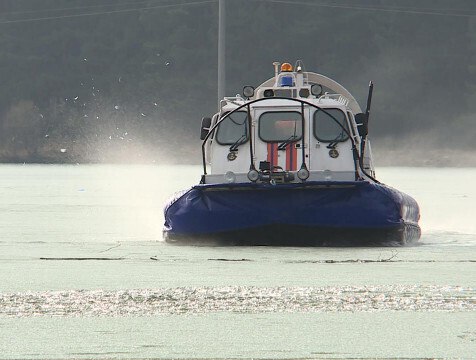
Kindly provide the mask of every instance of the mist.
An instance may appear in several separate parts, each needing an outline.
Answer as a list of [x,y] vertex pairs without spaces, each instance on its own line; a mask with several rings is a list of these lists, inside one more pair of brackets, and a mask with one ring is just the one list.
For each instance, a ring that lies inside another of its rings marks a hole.
[[[0,87],[0,162],[90,163],[199,163],[199,128],[201,116],[210,116],[216,111],[217,75],[217,2],[149,1],[111,0],[107,2],[52,0],[5,0],[0,5],[0,65],[2,72]],[[472,1],[421,0],[417,3],[402,0],[316,1],[253,1],[238,0],[227,2],[226,94],[230,96],[240,93],[244,85],[258,85],[273,75],[272,62],[304,60],[305,70],[321,73],[336,80],[347,88],[364,108],[370,79],[375,83],[375,89],[370,124],[370,133],[377,165],[454,166],[476,166],[476,65],[476,4]]]

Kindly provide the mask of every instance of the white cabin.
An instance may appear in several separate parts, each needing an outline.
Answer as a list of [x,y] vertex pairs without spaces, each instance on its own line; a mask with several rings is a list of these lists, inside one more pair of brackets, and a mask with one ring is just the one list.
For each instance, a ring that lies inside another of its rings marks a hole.
[[269,182],[273,184],[309,181],[352,181],[374,177],[371,149],[365,130],[368,114],[362,114],[362,110],[354,98],[344,87],[333,80],[320,74],[303,71],[302,63],[298,61],[294,70],[288,62],[283,64],[275,63],[275,76],[254,89],[251,85],[244,88],[244,96],[227,97],[220,102],[220,111],[211,118],[204,118],[202,122],[202,131],[204,166],[205,174],[201,182],[208,184],[258,182]]

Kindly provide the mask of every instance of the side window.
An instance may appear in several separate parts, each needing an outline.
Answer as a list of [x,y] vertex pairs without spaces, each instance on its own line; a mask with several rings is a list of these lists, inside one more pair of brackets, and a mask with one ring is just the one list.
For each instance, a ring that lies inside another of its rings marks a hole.
[[247,142],[249,137],[248,132],[248,121],[247,112],[238,111],[228,115],[218,127],[216,135],[216,141],[221,145],[226,145],[241,144]]
[[261,115],[259,119],[259,136],[263,141],[268,142],[298,141],[302,136],[302,120],[301,113],[292,111],[284,111],[280,112],[266,112]]
[[[348,138],[348,134],[342,129],[344,128],[349,131],[347,120],[345,114],[341,110],[337,109],[325,109],[323,110],[317,110],[314,114],[313,132],[316,139],[322,142],[326,142],[330,143],[335,142],[345,142]],[[342,126],[338,125],[341,124]]]

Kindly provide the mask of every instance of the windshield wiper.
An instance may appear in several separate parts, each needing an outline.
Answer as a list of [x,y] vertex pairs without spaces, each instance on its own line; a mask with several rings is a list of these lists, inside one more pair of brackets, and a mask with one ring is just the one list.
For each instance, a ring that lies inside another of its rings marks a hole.
[[245,135],[244,133],[237,141],[230,146],[229,151],[236,151],[240,145],[244,143],[244,141],[247,137],[246,133]]
[[329,143],[326,147],[329,149],[334,149],[340,141],[344,139],[345,135],[344,137],[345,134],[342,130],[339,135]]
[[296,135],[293,135],[279,145],[278,148],[278,150],[285,150],[287,146],[288,145],[293,142],[298,138]]

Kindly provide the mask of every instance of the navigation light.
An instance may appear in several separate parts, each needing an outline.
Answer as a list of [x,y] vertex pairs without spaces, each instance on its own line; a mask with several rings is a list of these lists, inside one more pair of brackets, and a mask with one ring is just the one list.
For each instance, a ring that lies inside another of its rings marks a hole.
[[319,84],[313,84],[311,87],[311,93],[315,96],[319,96],[322,92],[322,86]]
[[247,98],[253,97],[254,95],[255,88],[252,86],[251,86],[247,85],[249,86],[244,86],[243,91],[243,95]]
[[301,169],[297,172],[297,175],[299,179],[304,181],[304,180],[308,179],[310,174],[306,167],[302,166],[304,167],[299,168]]
[[234,183],[236,180],[236,175],[231,171],[229,171],[225,173],[224,177],[226,182],[229,183]]
[[255,182],[259,179],[259,173],[256,169],[252,169],[248,172],[247,176],[250,181]]

